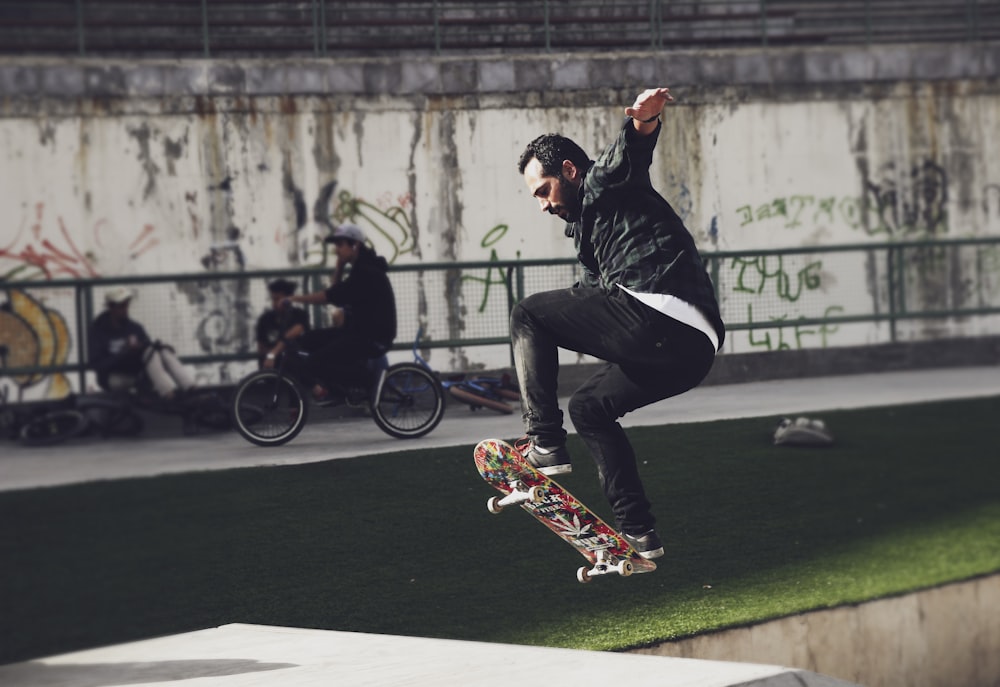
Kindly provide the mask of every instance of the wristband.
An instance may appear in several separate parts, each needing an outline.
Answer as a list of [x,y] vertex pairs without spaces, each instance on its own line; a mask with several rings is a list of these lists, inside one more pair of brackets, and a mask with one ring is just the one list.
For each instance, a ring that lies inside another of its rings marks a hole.
[[642,123],[651,123],[659,119],[660,118],[660,114],[658,112],[658,114],[648,119],[639,119],[635,117],[632,118]]
[[276,356],[275,355],[273,352],[270,352],[266,354],[266,359],[270,360],[274,360]]

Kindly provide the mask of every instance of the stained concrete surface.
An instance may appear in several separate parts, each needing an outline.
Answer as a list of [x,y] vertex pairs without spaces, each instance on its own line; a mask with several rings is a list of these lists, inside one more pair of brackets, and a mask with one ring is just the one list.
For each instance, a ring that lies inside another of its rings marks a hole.
[[756,664],[698,660],[370,634],[237,624],[0,667],[0,683],[12,687],[93,687],[164,684],[221,687],[294,687],[340,685],[359,687],[371,685],[461,687],[516,684],[543,685],[643,684],[652,687],[850,687],[849,683],[798,670]]
[[988,687],[1000,684],[1000,574],[901,596],[792,616],[765,623],[708,634],[639,650],[641,654],[732,661],[754,661],[794,666],[873,687]]

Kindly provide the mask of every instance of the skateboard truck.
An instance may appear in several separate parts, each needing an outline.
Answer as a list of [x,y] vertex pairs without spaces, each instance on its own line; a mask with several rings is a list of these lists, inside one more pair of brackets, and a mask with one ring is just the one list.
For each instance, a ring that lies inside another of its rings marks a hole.
[[519,480],[510,481],[511,492],[502,498],[492,497],[487,501],[487,507],[490,513],[497,514],[501,512],[505,507],[512,505],[518,505],[529,502],[533,503],[537,503],[544,499],[545,491],[543,487],[535,486],[528,488]]
[[597,552],[597,561],[593,568],[580,567],[577,572],[577,580],[582,583],[587,583],[591,581],[593,577],[608,574],[616,573],[624,577],[629,576],[633,573],[633,565],[631,560],[627,559],[618,560],[603,549]]

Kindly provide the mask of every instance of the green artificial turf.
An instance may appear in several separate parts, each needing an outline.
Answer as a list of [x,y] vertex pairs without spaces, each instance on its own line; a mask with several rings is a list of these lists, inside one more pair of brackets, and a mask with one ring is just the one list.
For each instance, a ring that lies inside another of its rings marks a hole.
[[[769,437],[779,417],[630,429],[667,551],[656,572],[624,579],[612,575],[581,586],[574,575],[583,558],[518,509],[490,516],[484,502],[495,492],[476,474],[470,445],[295,466],[243,469],[0,493],[0,662],[238,622],[598,649],[621,649],[822,607],[851,603],[1000,571],[1000,459],[995,430],[1000,398],[821,413],[838,442],[827,448],[774,447]],[[576,437],[570,437],[575,470],[560,482],[605,517],[609,515],[592,464]]]

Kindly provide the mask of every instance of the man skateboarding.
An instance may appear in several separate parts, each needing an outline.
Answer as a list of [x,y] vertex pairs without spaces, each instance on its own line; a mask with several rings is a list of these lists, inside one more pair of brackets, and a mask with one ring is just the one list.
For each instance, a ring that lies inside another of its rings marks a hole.
[[628,412],[696,387],[708,373],[726,335],[713,287],[692,237],[674,210],[653,188],[648,174],[659,132],[661,111],[673,99],[668,88],[653,88],[638,94],[616,139],[593,162],[576,142],[557,134],[542,135],[526,146],[517,167],[542,211],[559,216],[566,224],[565,235],[572,237],[584,274],[575,287],[535,294],[522,300],[511,312],[511,335],[529,445],[522,450],[525,458],[547,476],[572,470],[557,394],[558,347],[590,355],[606,362],[572,396],[568,408],[573,424],[595,459],[602,487],[614,513],[618,529],[643,558],[656,558],[664,553],[638,471],[635,453],[618,419]]

